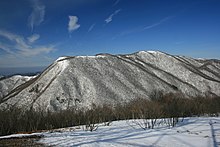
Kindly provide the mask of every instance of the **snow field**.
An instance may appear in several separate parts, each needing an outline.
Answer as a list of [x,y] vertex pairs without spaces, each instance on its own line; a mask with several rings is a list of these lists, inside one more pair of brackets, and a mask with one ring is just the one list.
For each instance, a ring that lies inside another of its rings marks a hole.
[[139,147],[144,146],[167,147],[175,147],[179,146],[186,147],[216,147],[220,145],[220,117],[195,117],[191,118],[185,118],[183,122],[179,122],[177,126],[173,128],[170,128],[165,125],[161,126],[156,125],[155,129],[149,129],[145,130],[141,128],[138,124],[143,123],[143,120],[131,120],[115,121],[109,126],[104,126],[103,124],[99,124],[98,130],[92,132],[88,131],[85,131],[83,126],[63,129],[59,131],[43,133],[44,137],[38,142],[51,146],[74,146],[93,147],[102,146],[106,147],[113,146],[111,147],[124,146],[137,146]]

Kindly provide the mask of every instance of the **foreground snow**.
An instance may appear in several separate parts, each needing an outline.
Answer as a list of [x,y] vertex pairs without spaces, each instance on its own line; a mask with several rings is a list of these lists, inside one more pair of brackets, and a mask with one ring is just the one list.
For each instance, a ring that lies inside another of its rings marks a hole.
[[[216,147],[220,146],[220,117],[194,117],[192,118],[187,118],[182,122],[179,123],[176,127],[172,128],[166,127],[165,125],[157,124],[156,129],[151,129],[143,130],[140,126],[143,122],[143,120],[133,120],[115,121],[109,126],[104,126],[104,124],[99,124],[97,130],[92,132],[88,131],[85,131],[85,126],[66,128],[58,129],[46,132],[41,133],[25,134],[17,134],[6,136],[1,136],[0,139],[29,137],[34,136],[38,136],[43,137],[37,143],[42,143],[48,146],[91,146],[89,147],[104,146],[108,147],[111,146],[135,146],[140,147],[144,146],[167,147],[175,147],[179,146],[184,147]],[[157,121],[159,123],[162,121]]]
[[118,121],[113,122],[110,126],[99,125],[98,129],[92,132],[84,130],[84,127],[68,128],[58,130],[52,133],[51,132],[43,133],[45,137],[40,140],[41,143],[52,146],[107,146],[159,146],[165,146],[169,147],[176,146],[204,147],[217,147],[220,143],[220,117],[197,117],[193,118],[188,118],[186,119],[176,127],[172,128],[158,126],[154,129],[149,129],[145,130],[141,129],[137,123],[143,122],[140,120]]

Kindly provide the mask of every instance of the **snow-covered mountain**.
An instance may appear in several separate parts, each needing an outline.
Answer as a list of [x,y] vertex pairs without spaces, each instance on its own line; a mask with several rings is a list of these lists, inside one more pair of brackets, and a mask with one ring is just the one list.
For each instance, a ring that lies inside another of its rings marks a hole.
[[112,104],[125,102],[135,98],[148,98],[152,91],[159,90],[166,92],[181,92],[187,96],[204,95],[216,95],[220,96],[220,60],[214,60],[196,59],[180,56],[175,56],[157,51],[141,51],[133,54],[123,55],[99,54],[95,56],[85,56],[61,57],[58,59],[43,72],[39,75],[31,79],[10,91],[7,95],[4,92],[0,107],[2,109],[14,106],[28,109],[31,108],[56,111],[62,109],[66,109],[72,107],[88,107],[94,104],[110,103]]
[[0,102],[2,97],[3,98],[5,96],[14,89],[20,85],[23,84],[29,80],[33,78],[33,76],[28,76],[14,75],[16,76],[12,76],[8,78],[0,77]]

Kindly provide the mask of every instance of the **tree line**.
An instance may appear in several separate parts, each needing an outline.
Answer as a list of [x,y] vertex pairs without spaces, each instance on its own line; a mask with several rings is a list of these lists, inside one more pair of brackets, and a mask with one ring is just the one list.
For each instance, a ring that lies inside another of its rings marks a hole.
[[144,122],[137,122],[140,127],[144,129],[153,129],[158,119],[165,118],[164,120],[169,126],[173,127],[180,121],[179,118],[183,119],[184,117],[199,116],[203,115],[214,116],[218,116],[220,109],[220,97],[206,97],[198,96],[191,98],[186,98],[179,94],[175,94],[171,93],[165,94],[161,92],[152,92],[152,93],[149,99],[139,98],[132,100],[129,102],[121,104],[111,105],[108,104],[98,105],[93,104],[90,109],[85,109],[77,110],[73,108],[56,112],[51,112],[28,110],[24,112],[20,109],[16,108],[8,110],[0,110],[0,136],[14,133],[33,132],[40,130],[48,130],[58,128],[68,127],[72,126],[85,125],[86,130],[93,131],[98,128],[97,123],[103,123],[108,126],[112,121],[119,120],[136,119],[140,119]]

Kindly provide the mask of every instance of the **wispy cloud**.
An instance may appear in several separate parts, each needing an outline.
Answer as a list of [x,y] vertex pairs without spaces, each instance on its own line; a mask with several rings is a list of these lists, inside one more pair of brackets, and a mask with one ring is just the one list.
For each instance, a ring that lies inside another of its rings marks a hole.
[[89,27],[88,32],[92,31],[95,25],[95,23],[93,24]]
[[120,2],[120,1],[121,0],[116,0],[114,4],[112,5],[115,6]]
[[170,16],[166,17],[153,24],[146,26],[140,26],[133,28],[132,28],[128,30],[123,31],[118,34],[111,39],[117,39],[115,38],[120,37],[135,33],[140,32],[142,32],[146,30],[151,29],[158,26],[163,24],[165,22],[173,18],[175,16]]
[[14,54],[14,52],[10,50],[12,49],[7,45],[4,44],[0,42],[0,49],[1,49],[8,53],[9,54]]
[[54,46],[52,45],[48,45],[50,46],[38,46],[28,49],[24,51],[21,50],[19,51],[21,55],[22,54],[24,56],[35,56],[43,53],[43,54],[47,53],[45,54],[49,53],[54,50]]
[[165,22],[171,19],[172,17],[173,19],[173,16],[170,16],[166,17],[162,19],[158,22],[154,23],[155,24],[149,25],[144,27],[144,30],[150,29],[160,25]]
[[33,43],[40,38],[40,35],[38,34],[34,34],[30,36],[26,39],[30,42],[28,43]]
[[32,5],[33,9],[28,19],[28,24],[33,32],[34,28],[34,27],[39,25],[44,21],[45,11],[45,6],[38,0],[32,0],[31,3],[32,1]]
[[15,43],[15,47],[18,48],[22,49],[20,50],[25,50],[26,48],[30,48],[30,47],[25,41],[23,37],[12,33],[4,30],[0,30],[0,36],[1,36],[9,40],[14,43]]
[[[7,43],[4,43],[0,42],[0,49],[1,49],[7,52],[8,54],[20,56],[34,56],[36,55],[48,53],[56,49],[55,48],[53,45],[44,45],[38,46],[40,45],[34,45],[34,41],[32,40],[33,42],[31,42],[28,40],[27,40],[22,36],[9,32],[4,30],[0,30],[0,37],[2,37],[9,40],[10,42],[6,44]],[[38,37],[35,37],[35,41],[36,39]]]
[[117,10],[113,13],[107,18],[105,20],[106,23],[110,23],[115,15],[116,15],[122,10],[120,9]]
[[69,16],[68,30],[69,32],[70,33],[75,30],[77,30],[80,26],[81,25],[77,24],[78,21],[78,17],[76,16]]
[[121,32],[119,35],[122,36],[128,35],[134,33],[143,31],[143,25],[141,28],[140,26],[132,29],[130,29],[126,31]]

